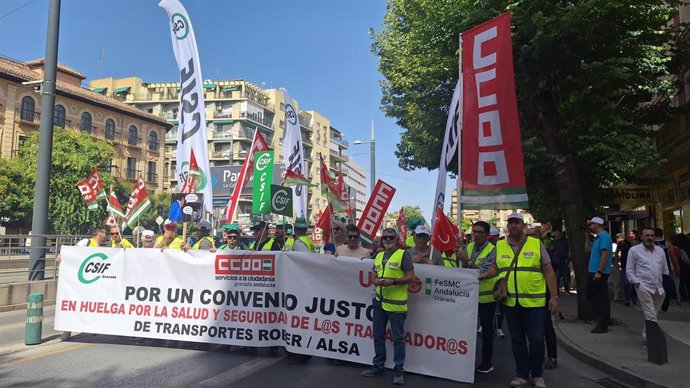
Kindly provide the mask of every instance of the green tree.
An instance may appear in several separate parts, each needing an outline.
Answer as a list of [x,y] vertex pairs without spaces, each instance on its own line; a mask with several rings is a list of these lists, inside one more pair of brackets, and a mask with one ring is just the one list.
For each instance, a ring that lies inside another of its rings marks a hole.
[[583,248],[584,236],[579,230],[588,216],[598,209],[603,188],[619,183],[633,181],[658,163],[651,127],[669,118],[669,103],[673,90],[669,69],[676,54],[672,21],[677,1],[647,2],[621,0],[555,1],[551,0],[511,1],[485,0],[389,0],[382,30],[373,33],[373,51],[379,58],[379,69],[384,76],[382,105],[386,114],[395,118],[404,130],[396,153],[401,167],[409,170],[419,168],[433,169],[438,165],[448,107],[458,75],[459,33],[510,9],[512,14],[514,59],[530,207],[538,219],[565,218],[578,284],[578,316],[585,319],[589,315],[583,289],[587,272]]
[[[56,128],[54,133],[50,185],[48,224],[49,232],[61,234],[73,234],[90,233],[91,229],[101,224],[106,216],[104,201],[99,199],[100,208],[95,211],[88,210],[75,183],[86,178],[94,166],[99,168],[99,174],[107,190],[111,184],[121,191],[121,186],[115,182],[109,172],[109,167],[115,152],[113,146],[86,135]],[[27,140],[20,150],[18,158],[0,163],[0,181],[16,182],[15,187],[10,189],[10,203],[0,206],[0,216],[27,229],[31,222],[37,165],[38,143],[38,132]],[[17,165],[20,169],[18,175]],[[8,195],[6,190],[3,194]]]
[[[416,205],[415,206],[409,205],[404,205],[403,208],[403,213],[406,219],[409,220],[413,218],[424,220],[424,218],[420,206]],[[399,211],[394,211],[396,212],[391,212],[386,215],[391,219],[397,220],[399,215]]]
[[13,233],[28,233],[31,222],[33,202],[32,187],[33,183],[26,174],[26,167],[20,159],[0,159],[0,199],[0,223]]

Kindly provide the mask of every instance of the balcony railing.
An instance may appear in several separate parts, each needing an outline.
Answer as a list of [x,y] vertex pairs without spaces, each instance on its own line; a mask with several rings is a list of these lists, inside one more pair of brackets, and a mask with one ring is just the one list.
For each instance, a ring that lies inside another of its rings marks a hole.
[[160,145],[158,141],[149,141],[148,144],[148,150],[151,151],[155,152],[159,152],[159,147]]
[[137,177],[140,171],[136,169],[126,168],[128,169],[125,169],[127,179],[137,179]]
[[133,136],[129,136],[127,137],[128,141],[128,145],[137,146],[142,139],[138,137]]
[[146,181],[149,182],[157,182],[158,180],[158,174],[150,172],[148,172],[146,176]]
[[89,133],[91,134],[95,132],[96,132],[97,129],[98,128],[92,125],[80,124],[79,129],[83,132]]
[[36,111],[32,110],[22,109],[20,112],[20,120],[23,122],[36,124],[40,124],[40,113]]
[[211,152],[211,157],[215,159],[225,159],[229,158],[232,153],[230,150],[225,150],[223,151],[215,151]]

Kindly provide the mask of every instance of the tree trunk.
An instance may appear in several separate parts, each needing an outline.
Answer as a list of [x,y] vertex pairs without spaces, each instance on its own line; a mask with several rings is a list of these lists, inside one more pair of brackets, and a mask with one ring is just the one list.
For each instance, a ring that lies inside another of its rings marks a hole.
[[578,307],[577,318],[581,320],[591,320],[591,314],[586,295],[586,290],[588,275],[588,260],[584,251],[585,233],[581,230],[586,220],[586,214],[580,180],[578,168],[573,155],[563,150],[558,141],[558,128],[556,123],[559,116],[557,108],[553,98],[548,92],[540,92],[536,101],[536,119],[543,125],[542,131],[537,131],[539,138],[553,158],[553,168],[557,189],[559,202],[565,219],[570,254],[574,269],[577,286],[577,293]]
[[588,259],[584,250],[585,234],[581,229],[585,221],[585,208],[582,196],[577,168],[572,157],[565,156],[554,161],[559,200],[565,217],[570,254],[574,269],[577,287],[577,293],[578,307],[577,318],[581,320],[591,320],[591,313],[586,296],[586,290],[588,275]]

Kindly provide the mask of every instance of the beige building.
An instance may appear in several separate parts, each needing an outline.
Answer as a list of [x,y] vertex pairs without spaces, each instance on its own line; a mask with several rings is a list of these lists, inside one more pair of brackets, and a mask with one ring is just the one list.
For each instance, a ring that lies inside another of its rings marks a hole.
[[[525,224],[531,226],[539,226],[542,224],[536,224],[533,216],[527,211],[523,209],[505,210],[482,209],[480,210],[462,210],[462,218],[470,220],[473,223],[480,220],[487,222],[493,226],[497,227],[502,235],[506,233],[507,229],[507,218],[511,213],[516,212],[523,214]],[[457,190],[453,190],[451,193],[451,219],[457,220],[458,203]]]
[[[249,153],[255,131],[259,130],[267,142],[275,151],[275,163],[282,165],[284,161],[282,142],[285,130],[285,117],[283,96],[279,89],[263,89],[242,79],[203,82],[210,167],[241,166]],[[146,83],[138,76],[120,79],[108,78],[95,80],[90,83],[90,90],[108,96],[113,96],[122,102],[167,120],[172,126],[165,139],[166,149],[165,169],[172,189],[176,187],[175,165],[180,83]],[[347,148],[347,143],[342,133],[331,126],[330,120],[315,110],[300,110],[296,101],[305,154],[305,176],[310,177],[315,184],[319,182],[319,154],[324,155],[324,159],[332,174],[339,170],[347,157],[344,152]],[[308,198],[311,219],[326,205],[317,186],[310,190]],[[215,217],[220,217],[230,193],[214,190]],[[241,198],[238,220],[248,222],[252,199],[248,195]]]
[[[113,98],[87,90],[81,86],[86,76],[64,65],[58,65],[55,110],[47,113],[40,110],[40,95],[37,91],[39,81],[43,79],[44,60],[40,59],[23,63],[7,58],[0,57],[0,157],[10,158],[15,156],[19,147],[25,140],[39,129],[41,118],[48,114],[54,114],[54,125],[60,130],[68,130],[78,132],[112,144],[116,150],[116,155],[111,164],[111,174],[122,179],[136,180],[140,174],[145,179],[148,189],[154,191],[161,191],[169,188],[164,163],[165,159],[163,142],[166,132],[171,126],[159,117],[134,108]],[[28,85],[23,83],[35,81]]]

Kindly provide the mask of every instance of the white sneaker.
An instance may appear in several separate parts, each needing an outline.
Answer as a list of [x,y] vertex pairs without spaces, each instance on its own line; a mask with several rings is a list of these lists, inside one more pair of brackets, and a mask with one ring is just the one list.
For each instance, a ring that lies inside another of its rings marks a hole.
[[526,380],[519,377],[515,377],[510,383],[510,387],[517,388],[522,388],[527,386],[529,382]]
[[505,336],[505,335],[502,329],[497,329],[497,334],[498,338],[504,338]]
[[546,388],[546,385],[543,377],[537,377],[532,380],[532,384],[533,384],[535,388]]
[[478,327],[477,332],[479,334],[483,333],[482,332],[482,327],[480,327],[482,326]]

